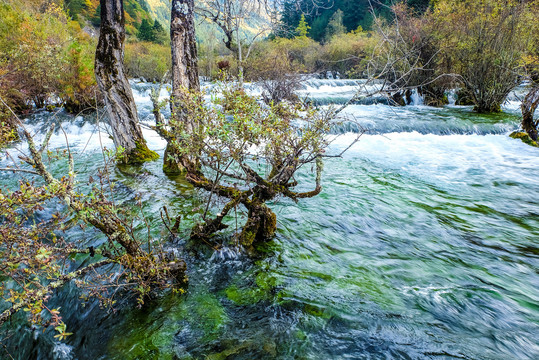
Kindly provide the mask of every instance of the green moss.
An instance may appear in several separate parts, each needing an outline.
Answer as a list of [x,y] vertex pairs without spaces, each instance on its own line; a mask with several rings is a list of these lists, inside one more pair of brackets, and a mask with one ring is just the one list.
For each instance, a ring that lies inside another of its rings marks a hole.
[[267,239],[272,238],[275,234],[277,227],[277,221],[276,214],[272,212],[268,207],[267,210],[267,215],[264,224],[263,232],[264,230],[264,235]]
[[[283,282],[274,276],[270,272],[264,271],[259,271],[255,278],[256,286],[252,287],[247,286],[243,287],[236,285],[239,283],[245,283],[245,273],[241,279],[236,279],[232,285],[225,289],[225,294],[229,300],[238,305],[253,305],[263,301],[269,301],[274,297],[273,290]],[[250,274],[246,277],[252,278]]]
[[258,303],[264,300],[268,299],[268,292],[267,292],[260,288],[248,288],[242,289],[235,285],[230,285],[225,291],[227,298],[237,305],[243,306],[246,305],[253,305]]
[[274,289],[278,284],[279,286],[280,282],[276,277],[271,275],[270,273],[261,271],[256,277],[256,283],[260,289],[267,291]]
[[254,241],[256,236],[256,232],[252,230],[248,230],[244,228],[240,236],[240,242],[243,246],[247,246],[247,247],[252,245]]
[[145,142],[136,142],[136,148],[130,152],[127,156],[127,164],[141,164],[148,161],[152,161],[158,159],[159,155],[153,151],[148,148]]
[[447,94],[444,94],[441,100],[441,104],[444,105],[445,105],[449,104],[449,100]]
[[111,359],[118,359],[127,360],[156,358],[161,359],[174,359],[174,335],[182,328],[178,318],[174,316],[163,323],[156,321],[152,314],[148,317],[141,313],[136,312],[130,316],[129,326],[122,332],[122,336],[118,336],[112,337],[108,345],[109,355]]
[[304,307],[304,312],[319,318],[328,319],[332,316],[325,309],[325,308],[310,304],[305,304]]
[[308,337],[307,336],[303,330],[299,329],[295,332],[295,337],[300,340],[302,341],[306,341]]
[[539,147],[539,145],[533,140],[530,137],[527,133],[523,132],[514,132],[509,135],[509,136],[514,139],[519,139],[526,144],[527,144],[534,147]]
[[219,334],[220,331],[229,320],[228,316],[224,308],[218,299],[214,295],[207,293],[200,293],[190,299],[190,303],[194,305],[192,308],[196,316],[197,321],[197,325],[204,333],[205,340],[210,339]]

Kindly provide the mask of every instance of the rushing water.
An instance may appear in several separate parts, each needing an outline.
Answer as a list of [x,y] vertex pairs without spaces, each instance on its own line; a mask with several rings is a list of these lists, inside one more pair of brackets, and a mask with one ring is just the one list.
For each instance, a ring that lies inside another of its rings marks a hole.
[[[51,331],[32,330],[20,325],[9,345],[12,355],[21,359],[460,359],[539,359],[539,245],[539,150],[509,138],[507,133],[518,128],[518,93],[505,105],[503,114],[492,116],[474,115],[469,107],[448,106],[440,109],[416,105],[398,108],[381,105],[351,105],[344,115],[355,118],[369,132],[341,158],[326,162],[322,195],[296,203],[283,198],[271,205],[278,217],[279,230],[275,239],[254,259],[229,248],[218,251],[183,251],[183,241],[174,244],[188,260],[190,283],[187,296],[166,295],[136,310],[128,304],[112,315],[92,304],[82,308],[75,288],[67,287],[53,301],[62,308],[69,331],[75,332],[63,344],[53,339]],[[140,192],[147,215],[159,235],[159,207],[163,205],[187,217],[199,201],[191,186],[180,180],[163,175],[160,160],[145,165],[133,175],[117,172],[118,189],[117,200],[128,203]],[[113,146],[109,138],[87,119],[61,119],[74,149],[78,151],[77,166],[82,180],[101,164],[100,146]],[[319,80],[305,83],[304,94],[323,103],[340,102],[353,95],[355,81]],[[133,84],[141,117],[151,122],[148,84]],[[337,153],[353,140],[355,127],[344,125],[335,132],[342,133],[330,150]],[[104,240],[92,230],[76,230],[69,236],[85,238],[88,244],[97,245]],[[153,132],[145,131],[150,147],[162,153],[165,145]],[[36,134],[50,115],[41,112],[28,122]],[[51,147],[65,147],[61,133],[53,136]],[[0,174],[1,184],[13,184],[13,175]],[[300,182],[313,183],[308,172],[299,175]]]

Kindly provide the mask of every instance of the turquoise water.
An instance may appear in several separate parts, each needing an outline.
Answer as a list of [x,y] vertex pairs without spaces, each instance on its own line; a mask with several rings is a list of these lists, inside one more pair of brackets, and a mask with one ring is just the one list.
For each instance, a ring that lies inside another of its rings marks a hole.
[[[52,339],[52,333],[19,327],[9,345],[12,354],[19,359],[504,359],[539,359],[539,245],[539,150],[507,137],[508,132],[518,128],[517,105],[510,101],[499,116],[474,115],[469,107],[450,106],[438,109],[419,105],[397,108],[380,105],[354,105],[345,111],[370,131],[340,159],[327,160],[323,178],[324,190],[320,196],[296,204],[283,198],[271,204],[278,217],[278,235],[253,258],[227,247],[217,252],[207,249],[186,248],[181,240],[171,243],[188,261],[190,282],[187,294],[181,297],[166,294],[137,310],[128,303],[109,314],[94,304],[82,308],[75,288],[66,288],[53,300],[62,307],[68,328],[75,333],[62,344]],[[128,205],[139,192],[156,236],[160,234],[159,208],[163,205],[189,219],[196,214],[190,210],[200,204],[200,195],[182,180],[163,175],[160,160],[137,169],[137,175],[116,171],[115,176],[119,183],[117,198]],[[87,119],[62,119],[73,148],[78,151],[77,166],[82,180],[100,166],[99,134]],[[332,88],[340,87],[338,97],[351,96],[341,83],[319,81],[309,83],[305,91],[313,89],[311,96],[327,98]],[[149,117],[148,85],[134,85],[141,118]],[[331,151],[336,153],[354,138],[354,128],[342,127],[334,131],[343,134],[333,143]],[[73,239],[83,236],[86,244],[99,245],[103,240],[96,232],[79,230],[70,234]],[[146,130],[150,147],[162,153],[165,143]],[[37,115],[30,126],[37,134],[48,114]],[[309,168],[298,177],[307,189],[313,186]],[[53,137],[51,147],[63,147],[63,137],[59,133]],[[1,184],[12,184],[13,177],[0,173]],[[101,143],[110,147],[112,142],[103,133]]]

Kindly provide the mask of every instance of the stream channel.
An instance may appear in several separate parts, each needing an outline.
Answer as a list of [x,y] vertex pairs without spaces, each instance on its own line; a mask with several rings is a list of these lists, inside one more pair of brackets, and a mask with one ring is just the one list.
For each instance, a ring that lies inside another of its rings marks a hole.
[[[270,204],[278,218],[278,234],[253,258],[233,249],[185,251],[181,240],[173,244],[187,258],[190,283],[185,296],[164,295],[138,308],[130,304],[119,305],[116,312],[107,312],[91,301],[83,307],[75,286],[64,287],[51,302],[60,307],[71,336],[61,343],[53,338],[53,331],[33,330],[21,322],[14,321],[15,334],[7,344],[15,359],[400,359],[539,359],[539,150],[507,136],[519,125],[519,90],[504,105],[501,115],[478,115],[470,107],[450,105],[440,108],[424,106],[418,96],[406,107],[393,107],[378,103],[353,104],[344,111],[369,131],[341,158],[325,161],[322,195],[296,203],[284,198]],[[168,177],[161,172],[162,158],[133,170],[132,174],[115,170],[115,201],[129,205],[139,196],[155,237],[164,234],[158,210],[165,204],[171,212],[183,214],[186,229],[202,202],[199,194],[181,178]],[[59,116],[76,156],[77,179],[86,179],[102,165],[101,145],[112,148],[112,141],[95,127],[95,116]],[[317,80],[307,80],[301,93],[320,105],[339,104],[354,96],[357,80]],[[142,122],[151,123],[150,84],[131,81]],[[73,239],[83,238],[83,244],[97,246],[105,240],[95,230],[76,228],[66,235]],[[34,134],[42,139],[44,126],[52,120],[49,112],[37,112],[25,121]],[[355,127],[342,126],[329,151],[336,153],[345,148],[355,136]],[[166,143],[150,130],[143,130],[150,148],[162,154]],[[309,168],[297,176],[304,189],[310,189],[315,181]],[[1,186],[15,186],[18,178],[12,174],[0,173]],[[50,148],[65,148],[64,135],[58,131],[51,140]],[[51,169],[57,175],[67,171],[63,162],[52,162]],[[0,165],[10,165],[7,159],[1,159]]]

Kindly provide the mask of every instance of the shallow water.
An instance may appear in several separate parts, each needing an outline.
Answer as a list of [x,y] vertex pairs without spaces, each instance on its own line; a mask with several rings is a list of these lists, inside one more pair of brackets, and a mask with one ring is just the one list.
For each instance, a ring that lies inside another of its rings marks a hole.
[[[284,198],[271,204],[278,217],[278,234],[255,259],[231,249],[185,253],[189,266],[190,285],[186,297],[164,296],[139,309],[122,308],[115,314],[108,314],[94,305],[82,308],[74,288],[63,289],[55,301],[62,307],[69,330],[75,333],[62,344],[53,340],[50,332],[33,331],[20,327],[9,346],[16,358],[63,359],[425,359],[539,359],[539,247],[539,150],[507,137],[507,133],[518,128],[517,106],[514,100],[505,105],[503,114],[492,116],[474,115],[469,107],[448,106],[440,109],[423,106],[391,107],[384,105],[354,105],[345,111],[370,131],[341,158],[325,162],[323,194],[296,204]],[[199,204],[196,192],[181,180],[165,177],[158,161],[144,165],[136,177],[116,172],[119,183],[117,199],[128,203],[139,192],[157,237],[160,205],[185,215],[187,225],[194,214],[190,210]],[[111,147],[112,143],[102,132],[101,143],[95,126],[80,119],[61,119],[74,149],[79,152],[77,164],[81,180],[96,170],[101,160],[100,145]],[[319,80],[305,84],[312,97],[325,97],[334,87],[340,98],[353,96],[348,81]],[[133,85],[141,117],[149,120],[148,84]],[[355,138],[354,128],[342,126],[334,133],[343,133],[330,148],[336,154]],[[84,236],[88,244],[98,245],[103,239],[92,231],[70,233],[73,238]],[[162,153],[165,143],[150,131],[145,131],[150,147]],[[37,134],[49,114],[38,114],[30,126]],[[308,169],[297,177],[309,188],[313,181]],[[64,147],[60,132],[52,138],[51,147]],[[13,184],[13,176],[0,174],[1,184]],[[181,250],[183,242],[172,244]]]

